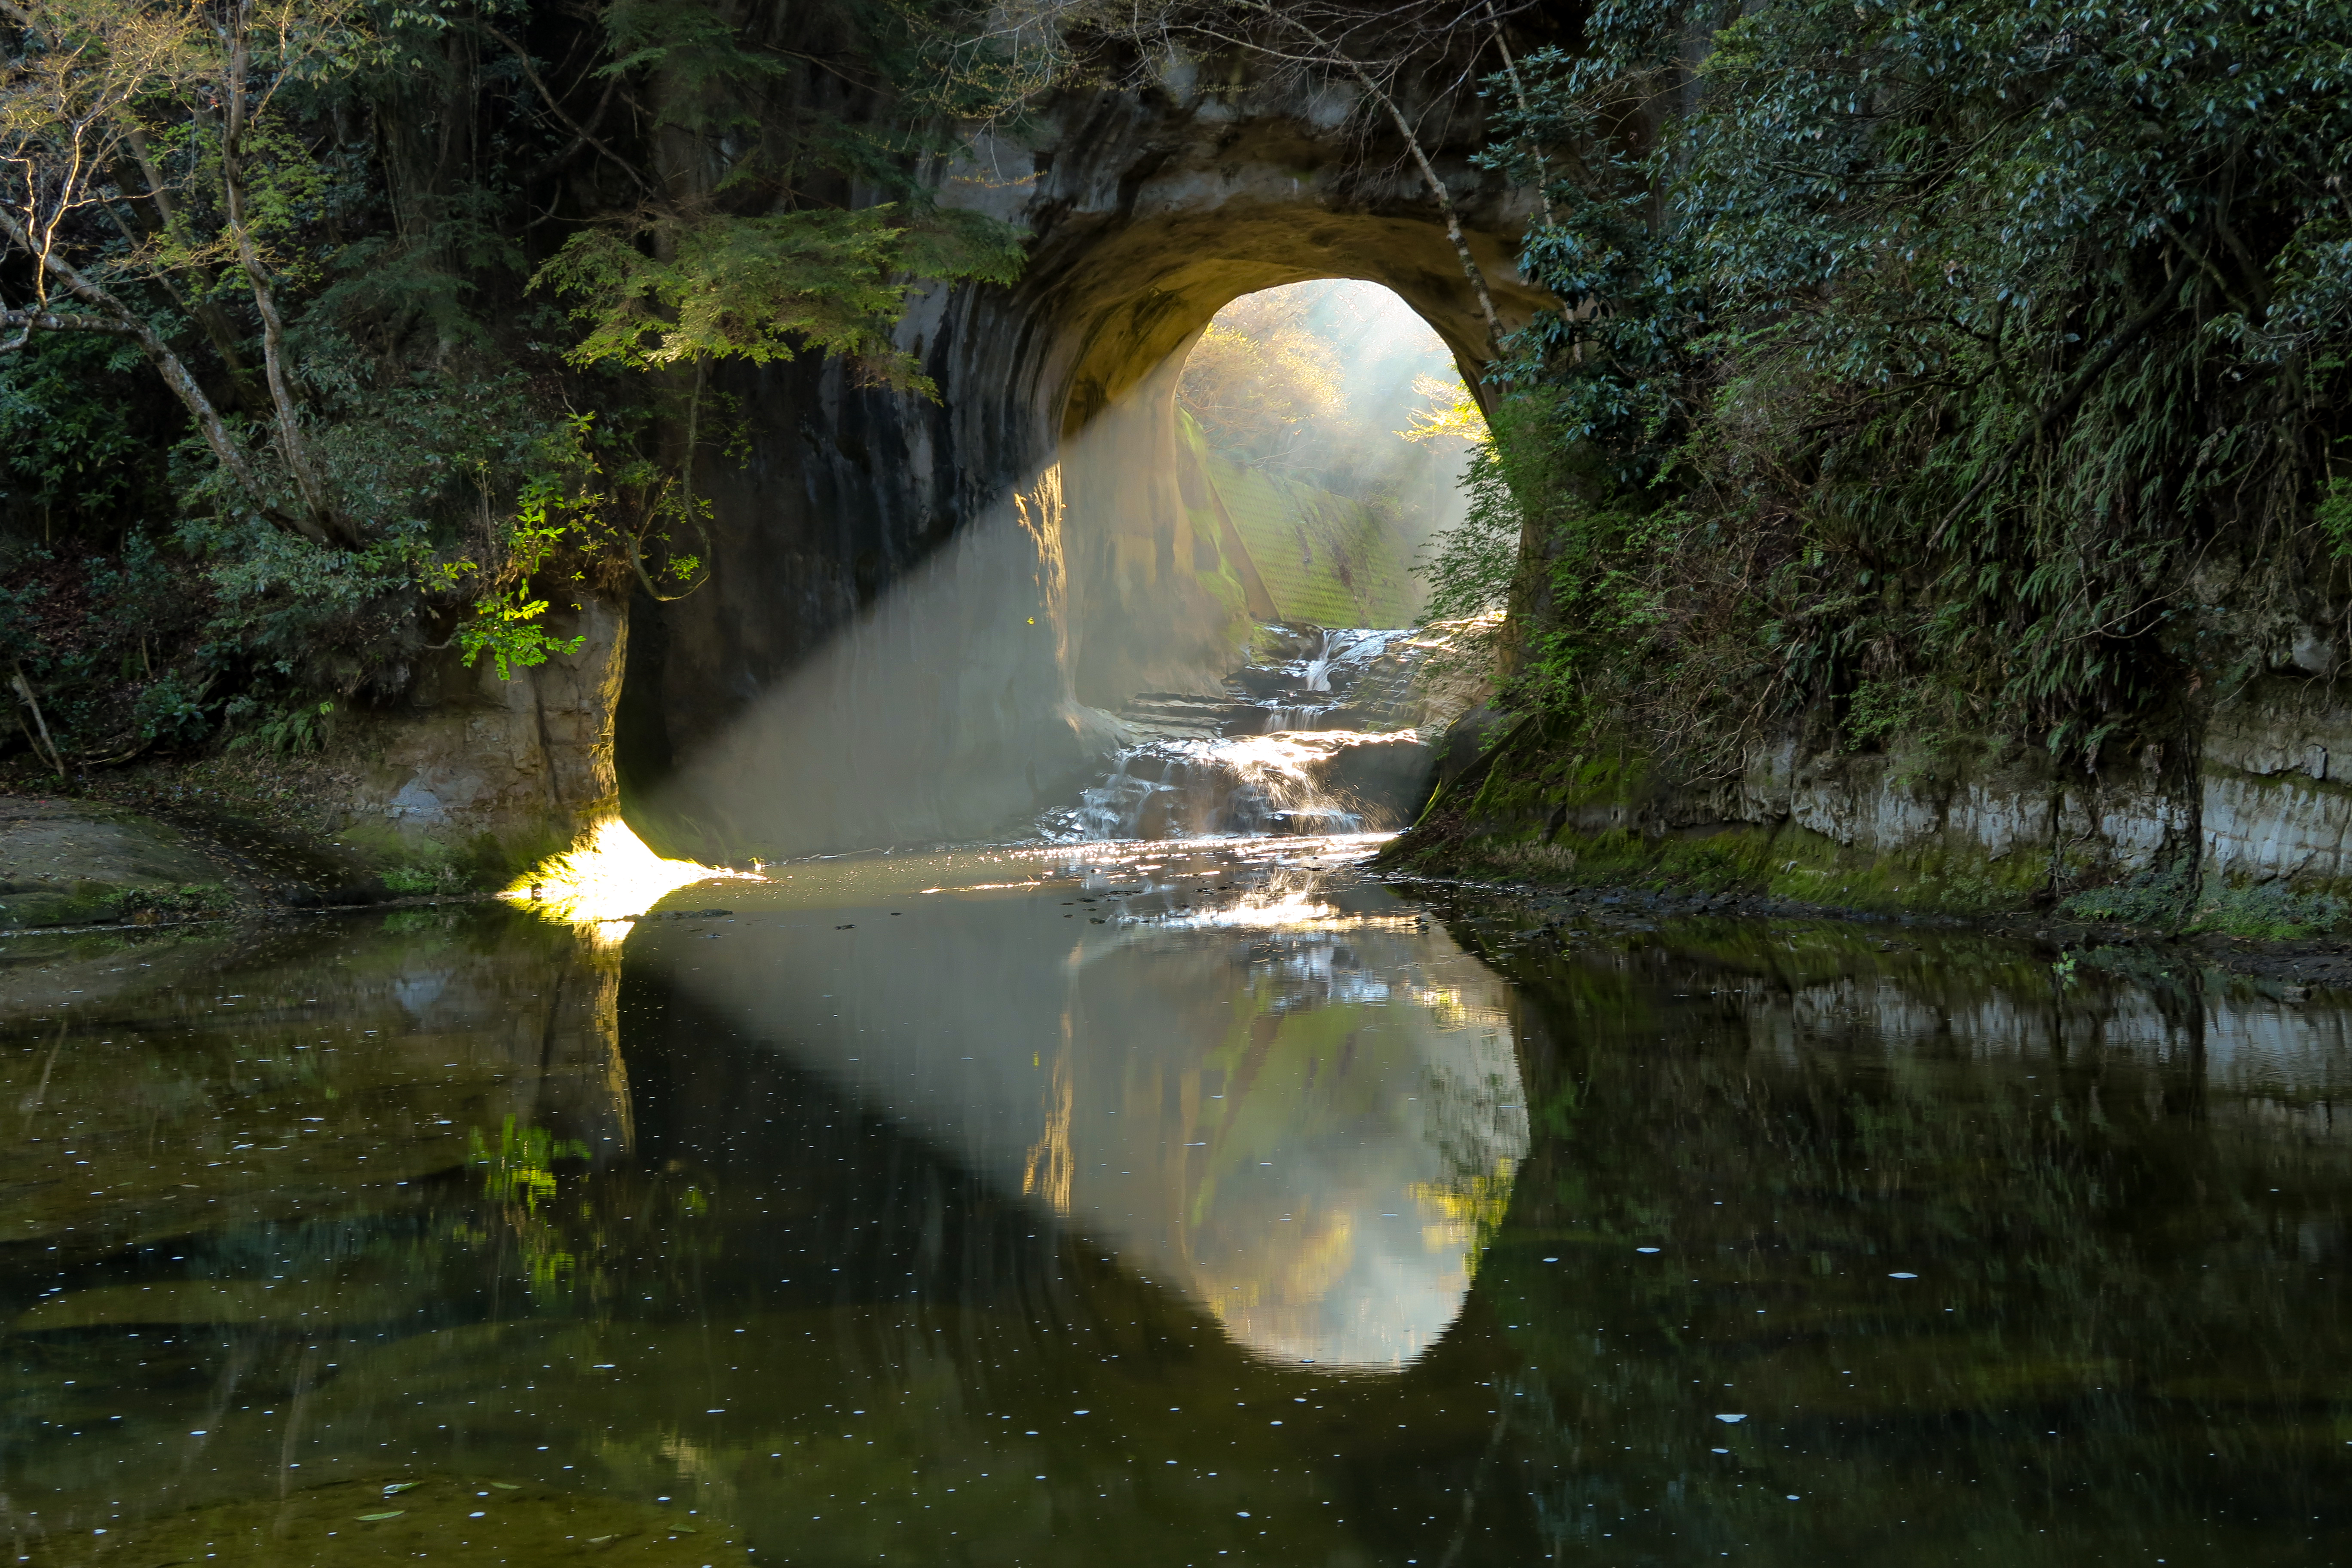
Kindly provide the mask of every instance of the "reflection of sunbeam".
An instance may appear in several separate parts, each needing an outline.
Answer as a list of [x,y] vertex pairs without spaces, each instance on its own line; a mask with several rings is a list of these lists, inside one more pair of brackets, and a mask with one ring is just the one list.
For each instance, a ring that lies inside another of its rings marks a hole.
[[1245,899],[1231,907],[1163,917],[1154,923],[1166,930],[1189,928],[1253,930],[1289,932],[1358,931],[1411,931],[1416,928],[1412,915],[1382,915],[1345,912],[1332,904],[1305,893],[1288,892],[1268,899]]
[[[1235,1343],[1265,1361],[1327,1370],[1397,1371],[1426,1352],[1456,1320],[1468,1289],[1476,1217],[1499,1209],[1528,1139],[1504,982],[1372,883],[1304,864],[1353,858],[1368,843],[1328,839],[1217,845],[996,847],[951,855],[848,857],[779,868],[778,887],[755,901],[778,918],[744,921],[716,943],[669,922],[632,945],[632,963],[653,966],[887,1121],[940,1144],[998,1191],[1217,1316]],[[1437,1252],[1424,1246],[1423,1224],[1450,1218],[1439,1194],[1468,1205]]]
[[1070,1142],[1075,1093],[1069,1040],[1070,1020],[1066,1012],[1064,1018],[1065,1041],[1052,1069],[1051,1079],[1044,1098],[1044,1126],[1040,1136],[1028,1152],[1022,1184],[1023,1193],[1046,1203],[1055,1215],[1066,1216],[1070,1211],[1075,1160]]
[[545,861],[518,879],[501,897],[527,901],[540,913],[609,938],[625,934],[626,923],[667,893],[695,882],[714,879],[762,879],[751,874],[658,857],[617,816],[600,823],[581,844]]

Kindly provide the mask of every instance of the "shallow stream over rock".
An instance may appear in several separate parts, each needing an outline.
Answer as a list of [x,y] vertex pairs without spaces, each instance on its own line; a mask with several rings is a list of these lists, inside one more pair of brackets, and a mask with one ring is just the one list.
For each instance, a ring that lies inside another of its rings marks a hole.
[[1248,663],[1227,675],[1220,696],[1149,691],[1129,699],[1118,716],[1129,738],[1106,778],[1081,792],[1078,805],[1049,810],[1034,826],[1042,837],[1064,842],[1276,834],[1350,834],[1400,827],[1409,822],[1427,795],[1435,740],[1466,706],[1465,692],[1434,688],[1425,679],[1431,654],[1451,655],[1452,638],[1445,630],[1265,626],[1258,626]]
[[2352,1317],[2347,1317],[2352,1010],[2128,954],[2053,967],[2013,944],[1964,934],[1587,908],[1566,919],[1377,879],[1360,838],[1031,846],[805,862],[670,895],[667,914],[580,933],[507,908],[315,917],[297,926],[16,937],[0,945],[0,1313],[11,1375],[0,1417],[0,1526],[13,1560],[41,1563],[494,1562],[1424,1564],[1571,1561],[2328,1563],[2352,1556]]

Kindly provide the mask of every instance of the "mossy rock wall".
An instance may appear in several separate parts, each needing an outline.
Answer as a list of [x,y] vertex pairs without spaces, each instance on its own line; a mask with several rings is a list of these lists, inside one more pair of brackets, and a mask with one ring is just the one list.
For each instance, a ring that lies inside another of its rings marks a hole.
[[1855,753],[1821,743],[1821,731],[1800,726],[1750,751],[1739,777],[1700,781],[1676,776],[1629,741],[1549,735],[1537,721],[1504,731],[1488,756],[1444,789],[1391,858],[1408,865],[1586,883],[1674,884],[1749,892],[1842,908],[1974,915],[2055,904],[2080,917],[2294,937],[2339,926],[2352,907],[2352,715],[2320,683],[2270,677],[2200,719],[2193,739],[2147,744],[2093,771],[2056,771],[2042,752],[1982,743]]

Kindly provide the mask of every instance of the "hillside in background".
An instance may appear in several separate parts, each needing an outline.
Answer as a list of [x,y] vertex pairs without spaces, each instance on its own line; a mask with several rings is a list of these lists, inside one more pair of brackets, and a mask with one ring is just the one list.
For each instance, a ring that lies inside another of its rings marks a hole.
[[1282,621],[1332,626],[1392,627],[1412,624],[1424,595],[1412,568],[1412,544],[1391,517],[1371,503],[1294,480],[1272,478],[1204,453],[1204,468]]

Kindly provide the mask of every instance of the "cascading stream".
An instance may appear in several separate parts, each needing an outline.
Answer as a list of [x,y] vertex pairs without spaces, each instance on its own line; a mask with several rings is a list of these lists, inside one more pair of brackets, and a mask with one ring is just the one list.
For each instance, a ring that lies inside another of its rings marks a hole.
[[1446,645],[1412,630],[1269,626],[1260,627],[1251,661],[1227,678],[1220,697],[1148,692],[1130,700],[1120,715],[1138,735],[1100,784],[1082,791],[1079,804],[1050,812],[1037,825],[1045,837],[1066,841],[1360,832],[1401,826],[1425,780],[1431,752],[1422,731],[1452,716],[1434,713],[1416,678],[1428,656]]

